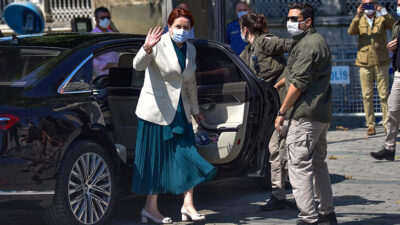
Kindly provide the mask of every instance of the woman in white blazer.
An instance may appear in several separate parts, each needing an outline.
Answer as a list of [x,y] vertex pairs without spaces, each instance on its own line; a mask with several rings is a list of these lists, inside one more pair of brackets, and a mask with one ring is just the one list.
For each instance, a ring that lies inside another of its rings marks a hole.
[[200,183],[210,180],[214,177],[216,169],[198,154],[191,121],[191,114],[197,120],[205,120],[199,112],[195,72],[196,68],[196,51],[194,46],[186,41],[190,30],[193,25],[193,16],[189,11],[182,9],[174,9],[171,13],[168,20],[169,32],[162,35],[163,31],[161,27],[150,29],[144,44],[133,60],[133,68],[138,71],[145,70],[145,78],[137,106],[136,111],[138,118],[138,126],[135,161],[134,165],[132,190],[134,193],[147,195],[146,202],[141,212],[142,222],[146,224],[149,220],[155,223],[172,223],[172,218],[164,217],[159,211],[157,205],[157,195],[161,193],[171,193],[178,194],[183,193],[184,201],[181,211],[183,222],[190,218],[194,221],[204,220],[205,216],[198,213],[193,204],[193,188]]

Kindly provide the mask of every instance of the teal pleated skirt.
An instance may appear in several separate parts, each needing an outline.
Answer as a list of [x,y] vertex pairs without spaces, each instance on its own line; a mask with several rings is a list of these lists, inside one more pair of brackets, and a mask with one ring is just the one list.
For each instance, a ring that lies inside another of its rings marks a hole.
[[197,153],[195,138],[192,126],[188,121],[185,114],[182,102],[180,98],[175,117],[171,125],[163,126],[139,119],[138,121],[137,137],[135,159],[133,169],[132,192],[138,194],[149,195],[165,193],[179,194],[185,192],[201,183],[211,180],[216,175],[216,169],[202,157]]

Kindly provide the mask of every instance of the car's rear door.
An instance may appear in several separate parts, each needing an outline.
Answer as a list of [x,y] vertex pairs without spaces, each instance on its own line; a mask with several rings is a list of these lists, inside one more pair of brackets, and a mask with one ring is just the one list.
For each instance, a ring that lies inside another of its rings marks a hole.
[[[232,51],[223,45],[218,43],[202,41],[194,41],[197,51],[197,57],[196,61],[197,67],[196,77],[197,77],[199,103],[201,113],[206,117],[206,123],[198,127],[194,122],[194,127],[197,139],[197,146],[201,155],[210,162],[214,164],[227,164],[237,162],[245,167],[252,160],[256,162],[266,158],[264,154],[266,149],[265,142],[269,139],[273,129],[273,119],[276,109],[276,95],[270,90],[273,88],[256,79],[249,69],[244,64],[236,54]],[[265,132],[260,135],[260,131]]]

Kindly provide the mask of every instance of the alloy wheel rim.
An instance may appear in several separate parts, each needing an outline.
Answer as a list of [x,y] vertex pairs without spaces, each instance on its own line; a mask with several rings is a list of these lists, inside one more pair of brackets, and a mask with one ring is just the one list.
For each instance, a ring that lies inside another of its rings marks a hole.
[[102,157],[95,153],[86,153],[79,158],[75,163],[70,173],[68,187],[68,193],[70,208],[76,219],[85,224],[95,224],[103,217],[109,206],[111,198],[111,175],[108,166]]

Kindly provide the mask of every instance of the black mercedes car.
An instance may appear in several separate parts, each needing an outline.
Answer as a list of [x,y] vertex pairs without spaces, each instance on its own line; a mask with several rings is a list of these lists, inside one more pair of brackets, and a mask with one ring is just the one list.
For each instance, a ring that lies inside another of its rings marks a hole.
[[[145,72],[132,69],[132,60],[144,42],[145,36],[122,34],[42,34],[44,35],[16,36],[0,39],[0,203],[16,201],[23,207],[36,207],[42,210],[48,224],[64,225],[89,224],[103,224],[110,215],[116,198],[123,194],[129,194],[129,190],[136,137],[137,119],[134,112],[143,82]],[[279,104],[278,96],[273,87],[258,79],[227,45],[206,40],[191,40],[197,50],[197,77],[199,105],[208,122],[198,125],[193,123],[199,153],[219,169],[219,176],[243,174],[256,177],[266,177],[268,173],[268,142],[273,130],[273,123]],[[108,74],[99,74],[98,68]],[[118,61],[108,62],[113,57]]]

